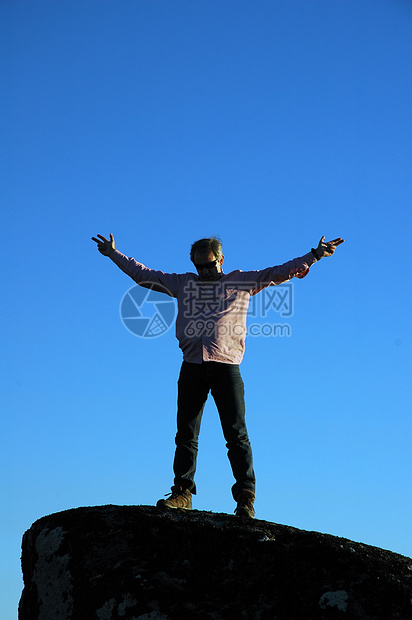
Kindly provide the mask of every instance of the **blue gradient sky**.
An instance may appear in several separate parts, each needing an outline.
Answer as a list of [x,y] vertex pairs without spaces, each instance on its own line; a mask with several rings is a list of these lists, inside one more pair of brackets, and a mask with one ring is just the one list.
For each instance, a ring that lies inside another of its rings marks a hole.
[[[412,556],[411,524],[411,396],[410,257],[411,211],[412,7],[409,0],[132,0],[73,0],[69,2],[4,0],[0,4],[1,54],[1,151],[2,259],[1,466],[2,525],[0,535],[0,618],[14,618],[22,586],[19,561],[21,534],[43,515],[83,505],[152,504],[170,488],[174,447],[176,382],[182,356],[172,330],[154,340],[139,339],[126,330],[119,317],[120,301],[133,282],[98,252],[90,236],[113,232],[119,250],[154,268],[175,272],[192,270],[188,250],[195,239],[217,233],[224,240],[225,270],[264,268],[306,253],[322,236],[346,238],[333,257],[314,265],[308,277],[293,282],[294,304],[290,337],[249,337],[242,369],[246,390],[248,427],[253,446],[257,479],[257,518],[333,534]],[[200,440],[195,509],[232,513],[231,474],[213,401],[206,406]],[[268,322],[283,322],[275,311]]]

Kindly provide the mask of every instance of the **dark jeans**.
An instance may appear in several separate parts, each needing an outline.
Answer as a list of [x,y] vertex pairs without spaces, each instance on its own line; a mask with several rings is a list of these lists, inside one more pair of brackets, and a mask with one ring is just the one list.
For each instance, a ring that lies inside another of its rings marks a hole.
[[236,481],[232,488],[233,497],[236,499],[238,492],[243,489],[255,491],[255,478],[253,467],[252,453],[245,422],[244,386],[238,365],[227,364],[215,362],[204,362],[200,365],[183,361],[178,382],[178,400],[176,446],[174,462],[175,485],[190,489],[192,493],[196,494],[196,486],[194,480],[198,448],[198,439],[203,411],[210,390],[216,403],[228,452],[228,456],[234,477]]

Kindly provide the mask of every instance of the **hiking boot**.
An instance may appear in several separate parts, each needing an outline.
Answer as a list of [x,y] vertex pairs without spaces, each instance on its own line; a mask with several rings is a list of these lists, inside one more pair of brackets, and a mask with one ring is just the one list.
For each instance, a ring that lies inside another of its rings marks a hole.
[[171,489],[170,497],[167,499],[161,499],[157,502],[156,507],[163,509],[177,509],[192,510],[192,495],[190,489],[185,489],[179,486],[173,486]]
[[254,492],[249,490],[242,490],[236,498],[237,504],[235,511],[236,516],[250,518],[254,518],[255,514],[254,508],[253,506],[255,498]]

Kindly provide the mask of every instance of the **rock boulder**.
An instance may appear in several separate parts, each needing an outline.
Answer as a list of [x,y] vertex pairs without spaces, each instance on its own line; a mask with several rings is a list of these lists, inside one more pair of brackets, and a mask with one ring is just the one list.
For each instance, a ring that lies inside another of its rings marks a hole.
[[164,513],[150,506],[104,506],[73,509],[38,519],[24,535],[22,559],[24,586],[19,607],[19,620],[310,620],[315,619],[412,620],[412,559],[394,553],[341,538],[257,520],[243,520],[231,515],[196,511],[175,511]]

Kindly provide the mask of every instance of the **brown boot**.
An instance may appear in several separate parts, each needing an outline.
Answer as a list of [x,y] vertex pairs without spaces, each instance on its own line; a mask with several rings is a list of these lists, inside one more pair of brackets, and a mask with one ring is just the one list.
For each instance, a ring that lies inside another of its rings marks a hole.
[[241,517],[254,518],[255,515],[254,506],[255,495],[253,491],[247,490],[241,490],[236,499],[237,503],[237,506],[235,510],[235,515]]
[[192,510],[192,495],[190,489],[185,489],[179,486],[173,486],[171,489],[171,493],[169,499],[161,499],[157,502],[156,507],[163,509],[177,509]]

